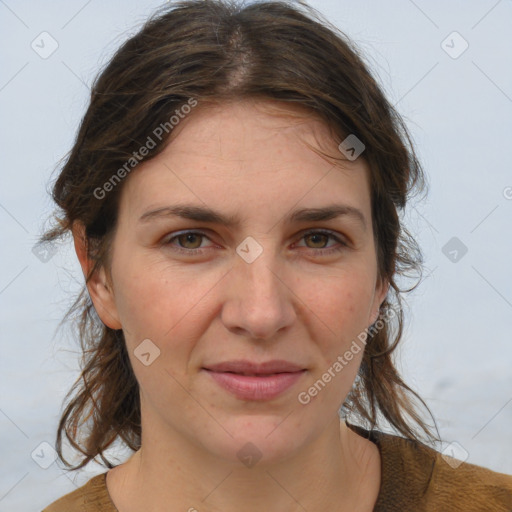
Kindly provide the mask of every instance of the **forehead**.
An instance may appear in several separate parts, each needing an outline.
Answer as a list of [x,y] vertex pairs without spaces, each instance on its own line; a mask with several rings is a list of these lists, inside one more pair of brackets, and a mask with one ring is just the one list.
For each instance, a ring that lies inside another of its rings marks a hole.
[[302,157],[306,156],[308,147],[338,158],[343,156],[339,151],[327,124],[311,111],[302,106],[272,100],[249,99],[217,103],[209,103],[198,107],[176,125],[172,131],[168,150],[174,154],[185,152],[195,156],[212,156],[218,159],[220,151],[224,160],[242,161],[246,162],[264,160],[269,160],[273,157],[278,157],[280,165],[287,160],[297,160],[295,153],[298,149]]
[[280,102],[258,100],[197,106],[190,115],[184,117],[174,128],[166,148],[153,159],[139,165],[129,177],[122,195],[121,210],[139,215],[142,209],[171,203],[177,200],[200,203],[213,207],[222,206],[225,211],[242,209],[248,213],[252,207],[258,208],[265,207],[267,212],[279,215],[278,205],[285,209],[297,206],[320,207],[325,203],[344,202],[365,210],[369,217],[369,171],[366,161],[361,157],[354,161],[347,161],[337,148],[337,142],[328,126],[304,108],[284,105]]

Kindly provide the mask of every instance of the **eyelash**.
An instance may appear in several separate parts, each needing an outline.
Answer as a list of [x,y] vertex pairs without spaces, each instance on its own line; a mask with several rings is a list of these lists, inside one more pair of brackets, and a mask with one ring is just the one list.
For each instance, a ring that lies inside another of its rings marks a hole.
[[[331,248],[325,248],[315,249],[309,248],[309,250],[316,252],[321,252],[324,256],[343,251],[349,246],[338,237],[338,236],[331,232],[326,230],[312,230],[304,233],[301,237],[301,239],[309,235],[319,234],[327,236],[340,244],[341,245]],[[191,230],[180,232],[170,238],[167,239],[162,242],[164,246],[172,246],[173,241],[184,235],[193,234],[209,239],[207,235],[200,231]],[[172,250],[183,254],[192,255],[202,255],[205,253],[205,249],[195,248],[197,249],[187,249],[176,246],[173,245]]]

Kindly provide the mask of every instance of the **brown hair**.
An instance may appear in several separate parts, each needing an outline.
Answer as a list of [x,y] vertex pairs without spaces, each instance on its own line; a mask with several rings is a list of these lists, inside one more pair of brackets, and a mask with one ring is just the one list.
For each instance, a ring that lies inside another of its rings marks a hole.
[[[192,98],[199,102],[252,98],[273,99],[304,107],[324,121],[341,140],[352,133],[366,145],[364,156],[371,170],[372,219],[377,252],[379,278],[388,280],[391,287],[381,309],[396,311],[396,330],[394,334],[387,322],[376,332],[370,332],[358,375],[342,410],[373,428],[380,425],[378,413],[401,435],[422,442],[438,441],[416,410],[416,399],[430,412],[424,401],[403,381],[393,363],[392,354],[403,334],[402,291],[395,281],[395,276],[421,275],[421,252],[396,213],[404,208],[412,192],[425,190],[425,179],[404,121],[384,96],[352,41],[304,3],[261,2],[243,6],[220,0],[179,1],[156,12],[137,33],[122,45],[93,83],[89,105],[72,148],[53,187],[53,198],[60,209],[56,226],[41,237],[41,241],[49,244],[70,231],[75,222],[84,226],[88,255],[94,263],[86,282],[101,265],[108,269],[109,249],[114,232],[123,177],[139,162],[134,156],[158,126],[164,126]],[[127,353],[123,334],[100,323],[85,286],[65,318],[76,317],[83,355],[81,374],[66,398],[67,403],[58,427],[57,447],[60,458],[76,470],[99,455],[108,468],[113,466],[102,454],[118,438],[134,451],[140,447],[141,433],[139,390]],[[81,462],[73,466],[62,455],[64,436],[81,455]],[[147,161],[163,150],[171,131],[161,130],[161,137],[143,160]],[[421,428],[421,432],[412,426],[411,419]],[[117,172],[118,183],[112,181]]]

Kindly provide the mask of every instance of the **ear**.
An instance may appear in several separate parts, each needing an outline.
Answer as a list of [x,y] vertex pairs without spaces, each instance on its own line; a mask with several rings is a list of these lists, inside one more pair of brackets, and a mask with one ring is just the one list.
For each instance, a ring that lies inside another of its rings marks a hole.
[[[115,303],[115,299],[112,287],[107,278],[107,274],[103,266],[95,271],[87,284],[88,291],[96,311],[98,315],[104,324],[112,329],[117,330],[122,328]],[[85,228],[82,223],[74,222],[72,230],[75,250],[82,269],[83,274],[86,279],[95,263],[88,257],[87,250],[87,240],[85,234]]]
[[374,295],[374,300],[372,306],[370,318],[369,325],[371,325],[376,322],[379,317],[380,309],[383,301],[384,301],[389,289],[389,282],[378,279]]

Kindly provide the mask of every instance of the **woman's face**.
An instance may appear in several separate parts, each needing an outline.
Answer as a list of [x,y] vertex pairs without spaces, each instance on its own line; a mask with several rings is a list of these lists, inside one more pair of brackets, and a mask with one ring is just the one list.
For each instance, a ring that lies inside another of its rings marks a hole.
[[[123,328],[134,373],[140,385],[143,427],[149,434],[183,440],[218,457],[235,461],[241,447],[250,441],[267,461],[290,455],[320,436],[344,401],[356,377],[364,350],[355,351],[353,342],[375,320],[388,287],[378,285],[376,253],[372,229],[368,167],[362,158],[336,165],[310,148],[320,148],[342,158],[326,127],[318,120],[270,115],[268,108],[276,103],[244,101],[195,110],[174,129],[172,143],[157,157],[140,165],[127,179],[121,195],[118,225],[112,245],[111,289],[99,293],[90,285],[91,296],[103,321],[112,328]],[[280,359],[296,367],[259,368],[266,376],[251,368],[231,367],[232,371],[252,373],[252,377],[208,370],[215,365],[242,360],[257,364]],[[322,220],[319,210],[339,209]],[[315,391],[308,391],[320,379]]]

